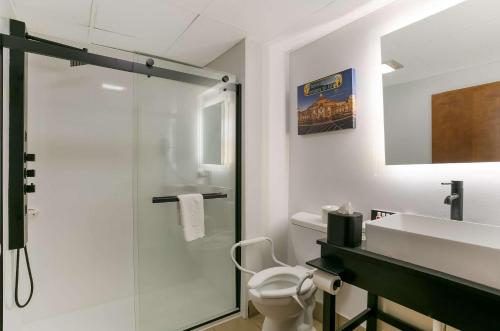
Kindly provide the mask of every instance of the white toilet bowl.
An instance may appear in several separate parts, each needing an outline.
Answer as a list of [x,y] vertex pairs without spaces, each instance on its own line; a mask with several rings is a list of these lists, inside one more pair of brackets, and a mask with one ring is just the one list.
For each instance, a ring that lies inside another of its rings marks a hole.
[[310,270],[300,266],[294,267],[277,267],[266,269],[256,274],[249,280],[248,285],[250,298],[256,308],[265,318],[262,330],[267,331],[289,330],[292,331],[315,331],[313,324],[313,311],[315,303],[314,295],[316,288],[311,279],[306,279],[302,285],[301,290],[299,295],[297,295],[297,287],[301,279],[305,277]]
[[269,268],[256,273],[241,267],[234,258],[234,251],[237,246],[245,246],[264,241],[269,241],[272,249],[272,242],[270,238],[256,238],[235,244],[231,250],[231,257],[238,268],[242,271],[253,275],[250,279],[248,283],[249,296],[255,307],[265,317],[262,331],[316,331],[313,324],[313,312],[315,304],[315,297],[316,287],[310,278],[313,270],[300,266],[291,267],[277,260],[272,250],[272,258],[275,262],[282,266]]

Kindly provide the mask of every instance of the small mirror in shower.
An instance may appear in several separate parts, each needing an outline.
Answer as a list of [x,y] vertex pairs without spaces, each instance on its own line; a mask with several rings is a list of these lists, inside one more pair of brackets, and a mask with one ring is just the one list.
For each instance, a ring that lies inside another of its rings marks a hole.
[[224,122],[225,106],[224,102],[218,102],[202,108],[202,117],[201,115],[202,123],[202,164],[222,165],[224,157],[223,153],[224,149]]

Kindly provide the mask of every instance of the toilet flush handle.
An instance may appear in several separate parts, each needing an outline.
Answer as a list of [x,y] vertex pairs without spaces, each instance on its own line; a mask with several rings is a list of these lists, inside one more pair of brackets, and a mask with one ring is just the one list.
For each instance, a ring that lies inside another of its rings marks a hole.
[[241,271],[253,275],[257,273],[253,271],[248,269],[243,268],[236,260],[235,256],[235,252],[237,247],[243,247],[263,242],[269,242],[270,244],[271,256],[274,262],[280,265],[286,267],[290,266],[282,262],[277,259],[274,253],[274,245],[272,239],[268,237],[258,237],[250,239],[241,241],[235,244],[231,247],[230,254],[231,258],[237,269]]

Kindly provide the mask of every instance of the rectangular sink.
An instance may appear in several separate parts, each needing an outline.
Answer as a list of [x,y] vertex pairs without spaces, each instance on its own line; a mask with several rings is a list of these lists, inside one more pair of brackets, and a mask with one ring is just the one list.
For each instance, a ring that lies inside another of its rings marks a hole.
[[395,214],[379,220],[371,221],[366,224],[366,248],[370,251],[397,259],[440,271],[495,288],[500,289],[500,227],[491,225],[467,222],[462,222],[445,219],[409,214]]

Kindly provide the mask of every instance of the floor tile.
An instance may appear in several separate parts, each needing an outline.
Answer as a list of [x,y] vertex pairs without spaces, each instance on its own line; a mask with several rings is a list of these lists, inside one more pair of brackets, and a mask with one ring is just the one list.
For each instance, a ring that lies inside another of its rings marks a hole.
[[229,321],[223,324],[215,326],[215,330],[218,331],[259,331],[260,329],[253,321],[247,320],[241,318],[237,318]]
[[[257,315],[248,319],[237,318],[211,328],[206,331],[261,331],[264,318],[262,315]],[[322,325],[319,321],[314,321],[314,325],[317,331],[322,331]]]

